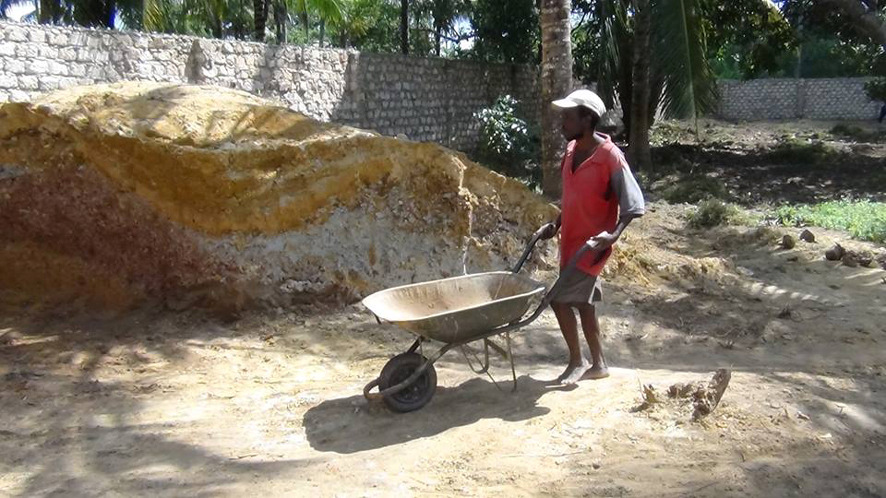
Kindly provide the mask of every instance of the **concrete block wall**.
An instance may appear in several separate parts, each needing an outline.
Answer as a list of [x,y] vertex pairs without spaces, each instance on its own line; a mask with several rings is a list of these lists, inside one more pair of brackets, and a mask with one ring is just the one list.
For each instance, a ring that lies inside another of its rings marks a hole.
[[724,80],[719,82],[721,98],[718,118],[739,121],[794,119],[838,120],[842,119],[855,120],[873,119],[877,117],[881,103],[870,101],[864,90],[864,85],[870,78],[824,78],[820,79],[763,79],[744,81]]
[[215,85],[236,88],[269,98],[316,119],[343,123],[394,135],[403,134],[414,140],[431,141],[469,152],[477,143],[477,126],[473,113],[492,104],[499,95],[510,94],[518,98],[529,121],[537,124],[540,117],[537,69],[531,66],[494,64],[361,53],[356,51],[197,38],[146,33],[83,29],[0,22],[0,101],[27,101],[39,94],[70,86],[131,80]]

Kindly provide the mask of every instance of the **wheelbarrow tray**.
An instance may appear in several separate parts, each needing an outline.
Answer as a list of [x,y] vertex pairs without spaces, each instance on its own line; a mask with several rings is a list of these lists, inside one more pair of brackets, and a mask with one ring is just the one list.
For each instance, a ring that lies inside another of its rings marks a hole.
[[547,289],[544,284],[518,274],[506,271],[500,271],[461,276],[392,288],[375,293],[365,298],[362,303],[380,319],[395,324],[404,329],[424,338],[445,343],[467,342],[472,338],[486,334],[497,327],[517,321],[527,312],[532,297],[542,293]]

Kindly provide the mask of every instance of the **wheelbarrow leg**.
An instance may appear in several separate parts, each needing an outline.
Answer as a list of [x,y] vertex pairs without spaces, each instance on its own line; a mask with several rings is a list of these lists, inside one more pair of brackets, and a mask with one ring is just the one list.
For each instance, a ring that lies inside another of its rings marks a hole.
[[414,353],[421,345],[423,341],[423,337],[418,337],[407,351],[407,353]]

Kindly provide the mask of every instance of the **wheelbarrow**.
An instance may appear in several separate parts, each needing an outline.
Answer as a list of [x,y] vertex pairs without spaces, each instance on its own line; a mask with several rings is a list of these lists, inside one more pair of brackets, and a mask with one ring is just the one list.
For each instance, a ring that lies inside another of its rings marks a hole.
[[[516,390],[516,375],[509,333],[533,323],[551,302],[562,282],[574,271],[578,261],[585,253],[594,249],[593,243],[586,244],[574,255],[551,288],[545,293],[546,285],[519,274],[543,233],[544,227],[533,235],[517,264],[511,270],[474,274],[391,288],[373,294],[362,300],[363,305],[371,311],[379,322],[389,322],[417,336],[409,350],[389,360],[377,378],[365,386],[364,395],[368,400],[381,399],[395,412],[408,412],[420,409],[431,400],[436,390],[437,378],[434,363],[450,350],[459,346],[472,370],[479,374],[489,373],[489,349],[495,350],[510,361],[514,390]],[[466,344],[482,341],[484,348],[483,361],[474,353],[480,368],[475,368],[468,357]],[[432,341],[444,344],[437,351],[425,357],[424,344]],[[529,309],[531,299],[544,293],[540,304],[529,316],[525,316]],[[507,351],[489,339],[495,336],[505,336]]]

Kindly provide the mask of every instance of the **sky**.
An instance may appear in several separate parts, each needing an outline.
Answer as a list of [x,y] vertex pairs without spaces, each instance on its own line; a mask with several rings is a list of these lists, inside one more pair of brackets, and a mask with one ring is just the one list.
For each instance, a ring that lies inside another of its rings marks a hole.
[[16,21],[20,21],[22,17],[26,15],[35,10],[35,6],[32,4],[26,4],[22,5],[14,5],[7,10],[8,19]]

